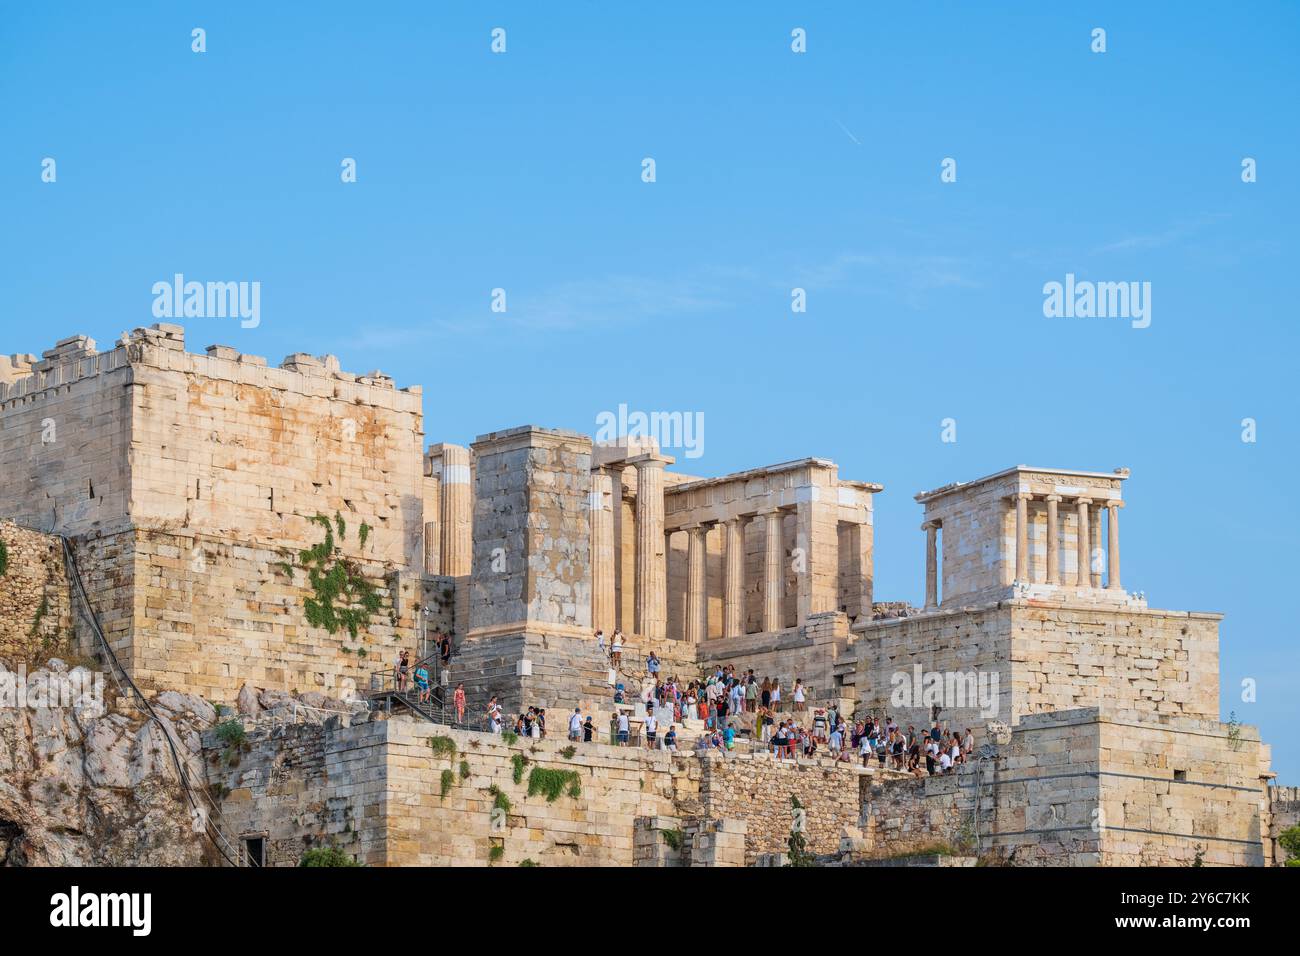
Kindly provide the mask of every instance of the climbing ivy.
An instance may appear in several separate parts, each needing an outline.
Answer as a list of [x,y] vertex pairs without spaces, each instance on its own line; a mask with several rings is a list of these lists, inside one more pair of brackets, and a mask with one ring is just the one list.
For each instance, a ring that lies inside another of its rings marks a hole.
[[0,538],[0,576],[3,576],[7,569],[8,561],[8,552],[6,543]]
[[[344,627],[355,640],[359,631],[380,608],[381,601],[375,586],[364,577],[356,563],[344,556],[338,542],[346,540],[346,523],[337,511],[333,522],[323,514],[318,514],[309,520],[323,528],[325,537],[316,546],[299,551],[297,558],[305,572],[314,595],[304,599],[305,616],[310,626],[322,628],[332,635]],[[362,524],[358,534],[363,548],[369,531],[368,525]],[[278,566],[292,577],[292,566],[282,561]]]

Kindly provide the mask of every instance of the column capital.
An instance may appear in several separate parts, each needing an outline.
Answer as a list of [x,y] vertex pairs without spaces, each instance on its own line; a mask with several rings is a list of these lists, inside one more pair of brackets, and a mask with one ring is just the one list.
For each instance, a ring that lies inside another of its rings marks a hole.
[[1063,500],[1063,496],[1054,493],[1043,496],[1043,500],[1047,502],[1059,502]]
[[759,509],[754,513],[759,516],[765,516],[782,513],[784,509],[780,506],[766,506]]
[[936,519],[931,519],[923,522],[919,527],[921,531],[928,531],[932,529],[938,529],[942,527],[942,520]]
[[1033,500],[1035,496],[1032,492],[1024,491],[1017,491],[1012,496],[1013,499],[1018,501],[1022,500],[1027,501]]
[[1090,506],[1094,503],[1094,499],[1087,496],[1080,495],[1075,497],[1075,501],[1076,505],[1081,505]]
[[675,462],[675,457],[664,455],[654,452],[650,452],[625,459],[625,464],[630,464],[636,467],[639,471],[644,467],[656,467],[661,468]]
[[1109,499],[1104,502],[1106,508],[1111,508],[1122,509],[1125,505],[1125,501],[1118,499]]

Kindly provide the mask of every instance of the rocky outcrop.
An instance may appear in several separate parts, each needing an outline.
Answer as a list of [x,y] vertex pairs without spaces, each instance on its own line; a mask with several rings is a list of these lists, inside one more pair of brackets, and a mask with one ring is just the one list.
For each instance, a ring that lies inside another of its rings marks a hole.
[[[169,737],[190,768],[192,780],[204,781],[199,733],[215,719],[214,708],[204,700],[169,691],[153,700],[158,722],[134,712],[106,712],[104,702],[89,693],[70,701],[0,707],[0,865],[195,865],[209,862],[205,838],[192,827],[190,808],[165,738]],[[14,694],[15,682],[25,676],[28,687],[35,681],[67,676],[74,682],[86,676],[84,668],[69,668],[57,658],[39,670],[22,676],[0,664],[0,694]]]

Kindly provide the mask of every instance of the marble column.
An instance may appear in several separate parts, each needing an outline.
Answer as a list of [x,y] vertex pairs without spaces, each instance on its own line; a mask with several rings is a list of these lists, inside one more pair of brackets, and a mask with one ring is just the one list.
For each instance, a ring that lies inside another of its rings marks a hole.
[[723,636],[727,637],[738,636],[744,633],[745,526],[746,518],[742,516],[729,519],[725,522],[726,538],[725,551],[724,615]]
[[472,558],[472,502],[470,450],[461,446],[443,444],[442,448],[442,468],[440,478],[441,574],[454,577],[468,576],[471,570]]
[[1032,496],[1028,493],[1020,492],[1015,495],[1016,535],[1016,546],[1015,581],[1022,583],[1029,583],[1028,572],[1029,549],[1028,544],[1028,502]]
[[1092,559],[1090,563],[1090,583],[1092,588],[1101,588],[1102,584],[1101,557],[1102,538],[1101,533],[1101,522],[1102,506],[1090,508],[1090,517],[1089,536]]
[[688,536],[688,560],[686,614],[686,638],[689,643],[697,645],[707,638],[707,621],[706,526],[697,523],[684,526]]
[[592,627],[603,630],[608,642],[615,628],[615,558],[613,496],[613,483],[609,474],[593,473],[589,501],[591,545],[592,593]]
[[938,607],[938,571],[937,532],[940,525],[937,521],[926,521],[921,527],[927,534],[926,547],[925,608],[932,609]]
[[1059,521],[1058,506],[1062,496],[1053,494],[1046,496],[1047,512],[1046,551],[1046,583],[1050,585],[1060,585],[1059,550]]
[[765,522],[765,549],[763,603],[763,631],[773,631],[780,630],[782,626],[782,594],[784,583],[781,534],[782,528],[782,512],[776,508],[761,512]]
[[1122,501],[1114,500],[1106,501],[1107,520],[1108,566],[1107,589],[1122,590],[1120,566],[1120,553],[1118,519],[1119,510],[1123,505]]
[[1086,588],[1090,586],[1091,578],[1091,550],[1089,540],[1091,498],[1079,497],[1077,501],[1077,560],[1078,566],[1076,580],[1076,586],[1080,588]]
[[651,453],[629,459],[629,463],[636,467],[637,475],[636,501],[636,536],[637,552],[636,585],[636,633],[651,639],[665,639],[667,618],[663,477],[664,466],[674,460],[666,456]]

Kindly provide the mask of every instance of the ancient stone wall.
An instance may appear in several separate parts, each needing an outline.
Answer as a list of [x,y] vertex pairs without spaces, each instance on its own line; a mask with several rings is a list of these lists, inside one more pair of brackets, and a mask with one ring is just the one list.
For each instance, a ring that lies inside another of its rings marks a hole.
[[74,636],[70,592],[61,545],[57,537],[24,529],[8,521],[0,521],[0,661],[32,663],[53,656],[79,654]]
[[1266,860],[1262,831],[1267,799],[1261,778],[1266,758],[1254,729],[1184,718],[1157,723],[1134,714],[1106,716],[1091,708],[1025,717],[992,761],[963,765],[956,774],[888,782],[871,789],[864,808],[864,832],[871,855],[919,852],[928,845],[945,844],[957,848],[976,846],[985,857],[1022,865],[1193,865],[1260,865]]
[[1277,865],[1285,865],[1289,859],[1294,858],[1277,842],[1280,834],[1292,827],[1300,826],[1300,787],[1269,787],[1268,792],[1270,803],[1270,837],[1273,844],[1273,863]]
[[1162,716],[1180,716],[1219,719],[1218,630],[1221,615],[1209,613],[1018,604],[1011,611],[1012,708],[1013,720],[1023,714],[1090,706],[1104,706]]
[[860,781],[864,773],[851,765],[776,761],[765,755],[707,753],[698,758],[700,769],[699,801],[701,815],[713,819],[737,820],[746,824],[745,865],[753,865],[759,854],[785,852],[797,816],[801,817],[810,853],[830,853],[838,848],[842,828],[857,825],[861,808]]

